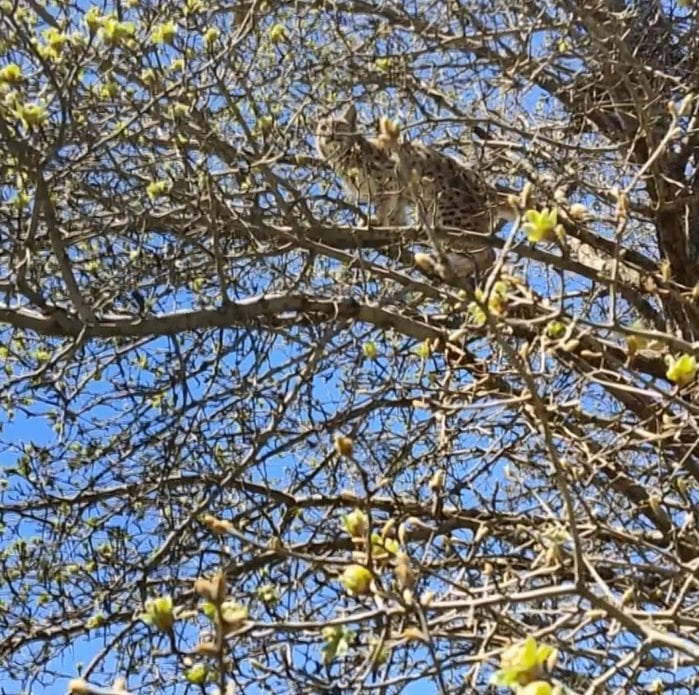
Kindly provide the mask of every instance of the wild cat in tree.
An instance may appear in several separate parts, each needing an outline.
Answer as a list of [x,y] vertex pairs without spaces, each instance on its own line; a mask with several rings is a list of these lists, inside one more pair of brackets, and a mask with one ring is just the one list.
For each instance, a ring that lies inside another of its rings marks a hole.
[[[357,117],[355,107],[351,104],[339,117],[319,120],[316,132],[316,140],[319,153],[340,177],[346,188],[356,199],[372,203],[376,206],[376,221],[381,226],[400,226],[406,224],[406,210],[412,207],[415,221],[429,228],[440,227],[454,232],[465,231],[489,235],[499,219],[513,219],[513,210],[504,198],[490,189],[476,169],[465,165],[421,143],[401,139],[399,127],[384,116],[380,120],[377,138],[367,138],[357,133]],[[436,259],[427,254],[416,254],[415,260],[420,270],[443,278],[468,276],[487,270],[494,261],[494,251],[488,245],[470,241],[458,244],[461,253],[446,253],[444,258]]]

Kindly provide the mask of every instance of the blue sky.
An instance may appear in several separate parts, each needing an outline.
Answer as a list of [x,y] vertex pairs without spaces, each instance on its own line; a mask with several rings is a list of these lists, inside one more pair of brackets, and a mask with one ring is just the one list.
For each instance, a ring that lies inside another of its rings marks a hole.
[[[51,430],[47,419],[39,417],[29,418],[19,412],[12,423],[5,425],[3,434],[5,441],[13,442],[13,449],[3,451],[0,458],[3,466],[13,465],[17,454],[24,444],[31,442],[38,445],[58,446],[55,435]],[[80,662],[87,664],[99,651],[103,644],[102,629],[95,630],[95,637],[90,639],[80,639],[66,650],[61,658],[51,663],[57,677],[56,682],[46,687],[36,686],[32,689],[33,695],[53,695],[61,692],[68,678],[76,675],[75,665]],[[283,476],[285,466],[298,463],[293,457],[279,456],[266,471],[272,477]],[[335,390],[339,388],[339,381],[336,377],[328,380],[325,385],[317,385],[319,397],[331,401]],[[191,303],[191,293],[174,293],[169,297],[170,305],[156,307],[163,311],[170,309],[175,305],[186,306]],[[135,367],[128,376],[143,387],[153,383],[152,373],[144,368],[140,373]],[[91,393],[96,399],[110,387],[109,380],[114,374],[106,370],[103,382],[92,387]],[[523,105],[526,110],[533,111],[536,102],[542,95],[537,89],[529,90]],[[415,684],[405,691],[409,695],[433,692],[434,686],[425,682]],[[83,481],[70,478],[72,473],[66,470],[62,474],[66,477],[57,476],[56,482],[79,487]],[[16,493],[22,489],[17,477],[11,477],[10,487],[14,488],[14,494],[5,496],[5,502],[20,498]],[[169,345],[168,340],[154,341],[145,349],[156,350],[167,350]],[[156,252],[162,246],[162,238],[155,234],[150,237],[152,251]],[[110,412],[96,408],[91,411],[91,417],[108,416]],[[103,469],[96,472],[107,480],[112,473],[104,462]],[[288,356],[288,352],[272,351],[272,361]],[[464,495],[463,504],[468,505],[477,499],[467,491]],[[204,387],[193,379],[190,385],[196,397],[198,388]],[[549,292],[553,289],[542,284],[533,288]],[[28,537],[33,532],[29,524],[22,525]],[[590,392],[590,400],[585,404],[591,407],[594,403],[594,393]],[[7,695],[14,692],[11,685],[5,684]],[[155,424],[157,407],[151,411]],[[110,520],[114,523],[119,523],[119,516]],[[248,365],[241,363],[240,367],[243,372]],[[181,446],[186,452],[186,442]],[[203,462],[191,462],[193,466]],[[263,475],[260,470],[254,475]],[[269,448],[275,443],[270,440]],[[264,285],[264,277],[259,284]],[[110,429],[105,426],[104,433]],[[361,291],[368,290],[366,285]],[[433,136],[441,135],[437,131]],[[7,674],[10,681],[12,674]],[[416,426],[420,423],[417,417]],[[138,676],[133,681],[138,682]]]

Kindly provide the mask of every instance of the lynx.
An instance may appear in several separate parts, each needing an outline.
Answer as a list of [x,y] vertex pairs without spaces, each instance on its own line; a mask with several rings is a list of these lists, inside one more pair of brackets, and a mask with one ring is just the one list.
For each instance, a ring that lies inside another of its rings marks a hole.
[[[386,118],[380,120],[378,138],[365,138],[357,133],[356,110],[351,106],[337,119],[324,119],[319,121],[316,133],[318,151],[342,179],[346,189],[358,200],[375,203],[377,222],[383,226],[400,226],[406,223],[406,208],[413,207],[415,221],[431,228],[438,227],[487,234],[492,231],[498,218],[512,218],[509,208],[495,197],[478,172],[418,142],[401,141],[398,127]],[[418,254],[421,260],[419,267],[445,279],[450,275],[462,276],[465,271],[470,275],[486,270],[494,260],[494,252],[489,246],[462,240],[455,234],[448,244],[451,249],[455,246],[468,255],[447,254],[444,262],[434,261],[429,268],[424,254]]]

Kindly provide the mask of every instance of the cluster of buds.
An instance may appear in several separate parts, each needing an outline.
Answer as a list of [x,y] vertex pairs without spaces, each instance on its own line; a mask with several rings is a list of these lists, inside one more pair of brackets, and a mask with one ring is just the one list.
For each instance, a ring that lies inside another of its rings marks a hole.
[[[224,572],[219,570],[209,579],[200,576],[194,583],[194,592],[204,599],[199,608],[214,625],[214,634],[202,640],[194,648],[192,653],[196,656],[221,660],[225,646],[224,640],[244,627],[248,615],[247,608],[227,598],[228,588]],[[208,664],[202,661],[192,663],[190,659],[189,666],[184,675],[187,681],[196,685],[203,685],[212,674]]]
[[400,138],[400,127],[396,121],[391,121],[387,116],[382,116],[379,121],[377,143],[380,148],[388,152],[393,152],[399,144]]
[[371,532],[369,518],[361,509],[357,508],[348,514],[341,517],[342,527],[351,538],[356,549],[353,553],[354,564],[349,565],[342,574],[340,580],[346,591],[351,595],[358,596],[371,594],[374,589],[372,567],[379,570],[389,566],[393,568],[396,587],[404,592],[410,590],[414,583],[414,579],[408,555],[401,550],[399,540],[393,537],[394,520],[390,519],[385,523],[379,533]]

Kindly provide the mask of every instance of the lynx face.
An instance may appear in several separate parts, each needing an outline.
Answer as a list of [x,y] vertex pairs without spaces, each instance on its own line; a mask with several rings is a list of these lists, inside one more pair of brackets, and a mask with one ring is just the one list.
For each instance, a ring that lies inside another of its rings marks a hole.
[[342,158],[360,137],[356,132],[356,111],[352,105],[338,118],[323,118],[318,121],[315,132],[316,145],[319,155],[331,163],[336,160]]

